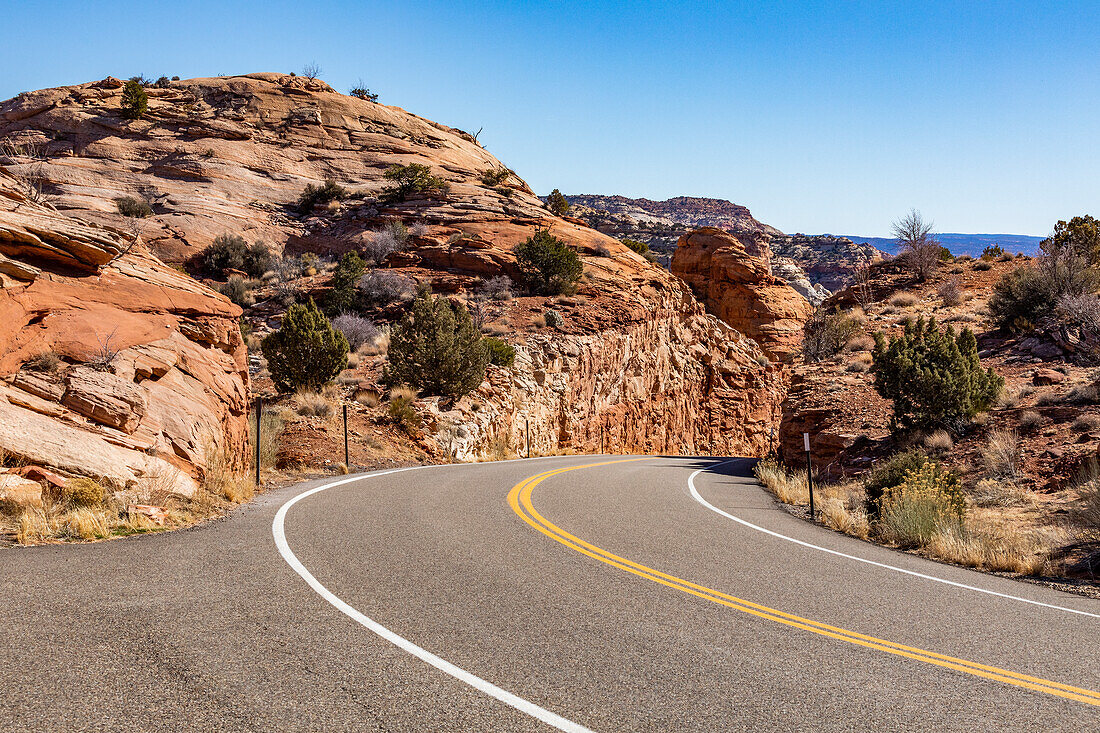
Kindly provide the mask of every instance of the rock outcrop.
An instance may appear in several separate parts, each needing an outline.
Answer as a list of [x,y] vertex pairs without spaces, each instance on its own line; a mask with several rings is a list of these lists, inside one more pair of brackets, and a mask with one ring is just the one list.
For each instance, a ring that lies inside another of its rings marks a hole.
[[723,321],[756,341],[770,359],[786,362],[794,358],[801,343],[803,323],[813,312],[809,302],[786,283],[771,273],[771,256],[766,236],[749,234],[737,235],[716,228],[706,227],[680,237],[672,262],[672,272],[686,281],[708,310]]
[[[520,277],[511,249],[540,227],[548,228],[582,256],[586,273],[575,298],[524,297],[509,302],[510,339],[518,350],[513,370],[493,369],[480,390],[479,410],[446,415],[431,426],[435,442],[462,433],[459,457],[488,456],[493,439],[520,446],[520,426],[529,420],[540,450],[593,450],[601,429],[616,451],[693,451],[709,449],[760,455],[778,423],[783,376],[751,340],[707,314],[681,281],[613,239],[575,220],[555,218],[522,180],[481,147],[473,136],[391,107],[338,94],[322,82],[277,73],[174,81],[166,89],[148,88],[149,112],[138,121],[119,115],[120,85],[112,80],[29,93],[0,105],[0,164],[40,189],[58,210],[94,229],[144,241],[167,262],[186,262],[221,233],[239,234],[294,255],[306,252],[330,255],[363,248],[387,222],[401,221],[413,231],[406,248],[387,257],[383,267],[461,299],[490,277]],[[241,350],[219,326],[233,321],[236,310],[180,274],[153,265],[147,255],[125,254],[104,267],[100,280],[126,265],[171,294],[171,302],[184,302],[188,286],[202,303],[161,313],[164,296],[141,295],[150,304],[141,320],[168,333],[176,350],[188,343],[214,345],[227,359],[211,393],[222,399],[225,384],[238,384]],[[160,395],[137,394],[104,377],[102,404],[88,406],[83,372],[73,393],[48,399],[69,418],[87,421],[121,436],[162,436],[155,444],[171,444],[185,473],[194,455],[174,445],[183,426],[167,428]],[[385,197],[387,169],[409,163],[424,164],[449,184],[449,191]],[[328,179],[346,187],[349,196],[300,215],[297,202],[305,187]],[[128,195],[148,201],[153,215],[142,219],[123,218],[113,200]],[[564,313],[563,326],[532,332],[517,326],[551,307]],[[250,314],[260,331],[277,323],[281,310],[274,300],[257,305]],[[132,382],[145,389],[153,355],[133,352]],[[13,373],[30,353],[30,340],[0,361]],[[135,326],[130,351],[164,346]],[[203,342],[189,322],[203,319],[216,332]],[[226,397],[226,426],[236,425],[237,398]],[[65,342],[56,346],[75,362],[87,358]],[[153,381],[177,381],[171,368]],[[129,367],[110,373],[125,380],[132,375]],[[94,303],[100,296],[85,288],[80,293]],[[134,420],[145,396],[144,417]],[[116,297],[130,297],[128,283]]]
[[826,297],[851,284],[854,274],[859,267],[869,265],[882,259],[882,253],[870,244],[854,242],[850,239],[831,235],[777,234],[771,236],[769,243],[773,255],[793,261],[803,271],[811,284],[825,292]]
[[246,456],[247,375],[244,349],[237,320],[241,310],[185,275],[162,264],[123,230],[77,220],[36,199],[39,194],[24,181],[0,172],[0,452],[17,461],[75,476],[88,476],[137,495],[165,491],[188,495],[194,492],[211,450],[240,465]]

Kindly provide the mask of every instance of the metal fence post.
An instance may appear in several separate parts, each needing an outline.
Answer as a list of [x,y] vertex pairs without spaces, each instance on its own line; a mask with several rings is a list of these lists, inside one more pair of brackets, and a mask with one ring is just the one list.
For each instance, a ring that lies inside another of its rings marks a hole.
[[527,454],[526,456],[529,460],[531,457],[531,446],[530,431],[529,418],[525,418],[526,432],[526,452]]
[[262,397],[257,396],[255,400],[255,449],[254,453],[255,473],[255,484],[259,488],[261,480],[261,452],[260,448],[261,440],[261,419],[263,402]]
[[344,440],[344,447],[345,459],[344,464],[350,471],[349,445],[348,432],[348,408],[346,402],[343,406],[343,418]]
[[806,454],[807,477],[809,496],[809,505],[812,520],[815,516],[814,493],[812,475],[812,465],[809,433],[803,433],[804,441],[804,446]]

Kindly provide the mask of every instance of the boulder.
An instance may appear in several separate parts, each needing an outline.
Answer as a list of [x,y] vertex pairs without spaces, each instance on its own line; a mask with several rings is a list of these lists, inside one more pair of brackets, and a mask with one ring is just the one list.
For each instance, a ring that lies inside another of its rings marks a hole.
[[771,273],[771,257],[766,236],[759,234],[735,234],[714,228],[706,227],[681,236],[672,260],[671,271],[685,280],[710,312],[731,326],[757,342],[769,359],[787,362],[793,359],[801,345],[803,324],[814,310],[806,298]]
[[1045,368],[1036,370],[1032,377],[1032,383],[1037,386],[1048,386],[1061,384],[1066,378],[1065,374],[1055,370]]
[[19,508],[39,508],[43,506],[42,493],[42,486],[37,482],[13,473],[0,473],[0,504],[5,504]]

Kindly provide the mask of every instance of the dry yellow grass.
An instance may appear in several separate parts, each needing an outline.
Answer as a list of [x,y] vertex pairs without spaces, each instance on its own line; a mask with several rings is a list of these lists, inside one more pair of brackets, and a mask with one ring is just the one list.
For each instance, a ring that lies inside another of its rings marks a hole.
[[295,395],[294,400],[297,413],[302,416],[331,417],[335,409],[334,405],[327,395],[318,392],[307,390],[299,390]]
[[[1050,528],[1022,531],[999,524],[992,512],[971,511],[965,520],[952,519],[935,523],[928,532],[928,538],[915,546],[920,553],[931,558],[988,571],[1034,575],[1052,572],[1050,557],[1055,549],[1065,544],[1066,538],[1061,530]],[[882,520],[872,524],[862,507],[864,498],[862,486],[856,483],[838,484],[819,484],[815,479],[815,503],[819,509],[818,519],[828,528],[865,540],[872,539],[897,544],[889,523]],[[758,462],[755,472],[760,482],[783,503],[804,506],[808,504],[808,491],[804,472],[788,470],[772,460]],[[1006,482],[1001,490],[1007,492],[1011,489],[1016,502],[1030,501],[1028,497],[1020,498],[1016,486]],[[1100,497],[1095,500],[1100,511]],[[982,488],[993,494],[988,485]],[[900,544],[913,545],[909,540]]]

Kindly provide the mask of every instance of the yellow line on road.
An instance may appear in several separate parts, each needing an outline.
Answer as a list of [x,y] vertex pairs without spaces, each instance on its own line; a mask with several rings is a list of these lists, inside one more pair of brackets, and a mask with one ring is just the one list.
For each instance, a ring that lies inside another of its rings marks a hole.
[[602,549],[561,529],[538,513],[531,500],[534,488],[546,479],[568,471],[647,459],[631,458],[556,469],[537,474],[519,483],[509,492],[508,501],[513,510],[529,525],[558,542],[596,560],[677,590],[762,618],[846,642],[989,679],[1093,705],[1100,706],[1100,693],[933,652],[880,639],[791,614],[738,598],[631,561]]

